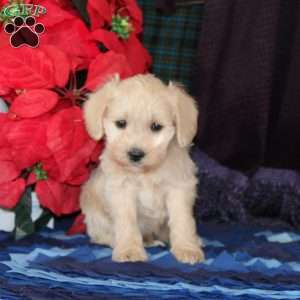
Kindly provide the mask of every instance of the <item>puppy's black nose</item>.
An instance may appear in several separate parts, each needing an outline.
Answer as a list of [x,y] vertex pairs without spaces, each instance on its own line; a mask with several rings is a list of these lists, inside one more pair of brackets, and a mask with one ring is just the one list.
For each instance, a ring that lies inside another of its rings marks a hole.
[[133,148],[128,152],[128,156],[130,160],[134,162],[138,162],[145,156],[145,152],[142,150],[137,148]]

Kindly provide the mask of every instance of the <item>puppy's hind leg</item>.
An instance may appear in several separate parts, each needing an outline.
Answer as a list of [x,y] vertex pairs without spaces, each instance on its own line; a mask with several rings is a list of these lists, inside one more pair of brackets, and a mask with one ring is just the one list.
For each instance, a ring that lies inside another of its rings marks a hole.
[[105,213],[102,202],[100,198],[93,185],[93,181],[88,181],[83,187],[81,192],[80,199],[80,203],[82,211],[85,216],[85,221],[87,228],[87,232],[93,242],[98,244],[107,245],[113,248],[113,241],[112,222],[109,216]]

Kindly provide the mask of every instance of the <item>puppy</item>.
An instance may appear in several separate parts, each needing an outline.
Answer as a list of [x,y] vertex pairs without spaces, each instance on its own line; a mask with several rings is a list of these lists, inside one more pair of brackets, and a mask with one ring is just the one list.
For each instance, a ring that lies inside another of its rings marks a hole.
[[197,129],[197,111],[194,101],[179,87],[171,83],[167,86],[152,75],[138,75],[122,81],[116,76],[91,96],[84,106],[84,115],[87,131],[93,139],[98,140],[105,136],[107,145],[101,156],[101,163],[83,187],[80,200],[87,227],[87,231],[93,242],[113,247],[113,260],[121,262],[130,261],[144,261],[148,259],[143,244],[151,244],[156,239],[170,244],[173,255],[181,262],[193,264],[204,259],[196,229],[193,213],[197,182],[195,165],[189,156],[188,150]]

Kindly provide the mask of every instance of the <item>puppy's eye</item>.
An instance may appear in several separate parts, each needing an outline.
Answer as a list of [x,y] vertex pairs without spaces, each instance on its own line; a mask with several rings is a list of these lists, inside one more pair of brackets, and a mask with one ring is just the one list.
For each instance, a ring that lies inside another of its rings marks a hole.
[[160,123],[153,122],[150,126],[151,131],[154,132],[158,132],[162,130],[163,129],[163,125],[159,124]]
[[115,123],[116,127],[122,129],[126,128],[127,124],[126,120],[119,120],[115,121]]

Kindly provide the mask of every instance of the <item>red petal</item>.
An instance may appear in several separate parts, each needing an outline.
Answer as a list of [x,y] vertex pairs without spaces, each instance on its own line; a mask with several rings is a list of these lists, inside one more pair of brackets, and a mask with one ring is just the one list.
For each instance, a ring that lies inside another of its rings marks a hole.
[[64,181],[60,180],[60,172],[59,167],[54,157],[52,156],[50,156],[50,157],[43,160],[42,163],[43,170],[45,170],[50,178],[55,178],[57,182],[62,182]]
[[125,48],[123,44],[120,40],[115,33],[107,30],[102,29],[98,29],[93,32],[92,33],[92,38],[100,42],[102,42],[107,49],[112,50],[117,53],[121,53],[122,55],[125,51]]
[[[52,1],[46,0],[40,0],[35,3],[46,8],[46,14],[39,16],[38,21],[38,22],[43,24],[45,26],[46,30],[55,25],[62,22],[66,23],[69,19],[74,19],[75,17],[73,14],[66,10],[62,9],[56,1],[50,0]],[[43,36],[41,36],[42,40]]]
[[135,0],[115,1],[109,1],[89,0],[87,6],[87,10],[89,14],[89,17],[91,21],[91,29],[94,30],[105,26],[106,25],[110,25],[112,21],[112,15],[117,14],[121,14],[125,16],[129,16],[135,30],[135,34],[142,32],[142,13],[140,9]]
[[2,208],[11,209],[15,207],[25,189],[25,183],[24,179],[18,179],[15,181],[9,182],[1,184],[0,185],[0,205]]
[[[85,166],[85,162],[81,163],[81,161],[77,162],[74,168],[68,170],[69,159],[68,162],[62,161],[59,165],[54,157],[50,157],[42,162],[43,169],[45,170],[50,178],[55,178],[55,180],[61,183],[65,183],[77,186],[82,184],[88,179],[89,175],[89,169]],[[73,155],[70,159],[72,161],[77,159],[76,155]]]
[[19,169],[24,169],[30,167],[34,164],[50,156],[50,152],[46,145],[46,131],[48,122],[48,118],[43,117],[43,118],[30,119],[26,119],[18,121],[12,121],[6,126],[7,130],[7,139],[12,149],[11,152],[15,162]]
[[[88,175],[87,173],[82,174],[82,170],[80,175],[78,175],[79,170],[78,169],[82,165],[87,165],[90,157],[94,149],[96,144],[94,140],[88,139],[80,149],[66,160],[62,161],[59,164],[60,169],[61,173],[61,179],[71,184],[75,184],[82,183],[87,179]],[[55,156],[59,158],[59,155]]]
[[97,143],[97,145],[94,150],[92,154],[91,155],[91,161],[97,163],[99,163],[100,154],[101,154],[105,146],[104,140],[101,140],[101,141]]
[[[0,31],[0,49],[2,48],[6,48],[10,47],[11,49],[10,40],[10,36],[6,33],[5,32],[3,29],[2,24],[2,29]],[[0,5],[0,9],[1,11],[1,7]]]
[[8,83],[6,77],[4,76],[5,75],[0,73],[0,94],[1,96],[4,95],[8,94],[10,92],[10,88],[8,87]]
[[103,27],[107,22],[107,24],[111,24],[112,16],[112,11],[108,1],[90,0],[88,0],[87,6],[87,10],[89,15],[89,17],[91,24],[91,29],[94,30],[98,28]]
[[26,181],[26,185],[31,185],[37,182],[37,179],[35,174],[31,172],[28,177]]
[[84,129],[82,110],[78,107],[73,107],[71,108],[64,109],[52,116],[49,123],[47,131],[47,144],[49,148],[54,154],[58,153],[62,151],[68,151],[61,159],[65,159],[69,158],[69,154],[75,154],[83,144],[88,138],[87,134]]
[[10,112],[20,117],[25,118],[31,118],[36,117],[45,113],[49,111],[55,107],[58,101],[58,96],[55,92],[48,90],[37,89],[35,90],[30,90],[22,94],[15,99],[12,104],[10,108]]
[[96,146],[96,143],[88,135],[85,129],[83,121],[82,110],[77,107],[72,107],[74,108],[65,109],[59,112],[52,117],[49,123],[47,131],[47,145],[53,154],[60,171],[59,181],[66,181],[73,177],[79,167],[88,163],[91,154]]
[[60,99],[56,106],[55,107],[51,112],[51,114],[55,114],[60,111],[64,109],[73,107],[72,102],[68,99]]
[[117,53],[125,55],[127,59],[127,64],[129,64],[133,73],[134,74],[145,73],[149,68],[151,64],[151,57],[138,38],[133,34],[128,40],[120,41],[117,37],[115,33],[107,31],[108,30],[98,29],[93,32],[92,35],[93,39],[103,43],[107,49],[111,50]]
[[87,69],[92,59],[93,58],[82,58],[73,56],[71,59],[71,69],[74,70],[74,71]]
[[20,173],[16,166],[13,162],[9,161],[0,161],[0,171],[1,169],[0,176],[0,184],[11,181],[18,177],[19,173]]
[[79,210],[79,198],[80,188],[71,186],[64,184],[62,184],[50,179],[37,182],[35,190],[37,194],[41,205],[47,208],[52,211],[55,215],[59,216],[63,214],[68,214],[73,213]]
[[68,179],[66,179],[66,181],[68,184],[78,186],[84,183],[89,177],[89,172],[88,168],[84,165],[82,166],[78,166],[78,168],[74,169],[74,170],[70,175]]
[[55,85],[54,74],[54,68],[52,63],[48,56],[42,51],[38,49],[34,49],[27,47],[23,47],[16,49],[9,47],[7,48],[1,48],[0,51],[1,62],[0,67],[0,73],[5,74],[9,86],[15,89],[27,89],[46,88],[50,88]]
[[127,15],[129,15],[129,16],[132,21],[135,33],[136,34],[140,33],[142,30],[142,25],[143,19],[142,12],[138,5],[136,0],[125,0],[125,6],[128,12]]
[[54,45],[67,54],[71,61],[71,65],[73,65],[73,58],[78,64],[78,58],[85,59],[91,59],[95,57],[99,52],[95,42],[91,41],[91,34],[90,32],[81,20],[76,18],[65,22],[59,23],[52,27],[47,30],[43,36],[40,41],[40,46],[49,45]]
[[0,113],[0,147],[3,148],[8,146],[8,144],[7,140],[6,135],[8,131],[7,130],[7,124],[11,122],[8,118],[8,114],[6,113]]
[[54,68],[54,76],[56,85],[60,87],[64,87],[67,83],[71,69],[70,62],[66,54],[57,47],[56,47],[49,45],[45,45],[47,46],[40,47],[47,55],[52,60]]
[[100,86],[114,74],[119,74],[121,78],[125,78],[133,75],[132,71],[129,65],[125,56],[121,54],[117,54],[111,51],[104,53],[100,53],[91,63],[88,72],[88,77],[84,87],[92,91]]
[[76,234],[85,233],[86,231],[86,226],[84,222],[85,218],[86,217],[82,214],[81,214],[77,216],[73,224],[70,229],[69,229],[67,233],[68,235],[72,235]]
[[[5,85],[3,84],[3,80],[2,82],[0,82],[0,94],[2,96],[8,94],[10,92],[10,88],[9,88]],[[0,76],[0,80],[1,81],[1,74]]]
[[151,57],[148,52],[143,46],[142,44],[136,36],[132,35],[131,36],[128,41],[124,41],[125,51],[125,55],[128,60],[128,63],[132,69],[133,73],[136,74],[143,73],[147,72],[151,64]]
[[13,159],[11,152],[12,151],[10,147],[1,147],[0,150],[0,160],[5,161],[12,161]]

